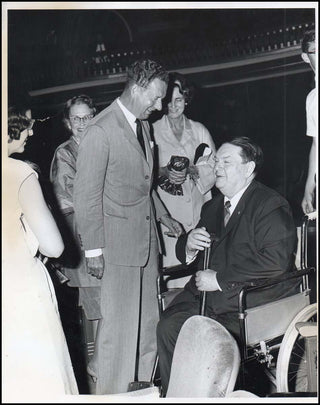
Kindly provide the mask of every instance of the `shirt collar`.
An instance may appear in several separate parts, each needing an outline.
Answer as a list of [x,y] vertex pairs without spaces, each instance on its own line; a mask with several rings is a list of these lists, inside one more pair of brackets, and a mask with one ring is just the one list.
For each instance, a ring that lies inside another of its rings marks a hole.
[[136,122],[136,117],[126,108],[120,100],[119,96],[116,100],[120,108],[124,114],[127,120],[132,128],[135,133],[136,131],[136,125],[135,120]]
[[237,193],[230,199],[225,196],[224,199],[224,203],[225,205],[226,201],[230,201],[231,205],[230,207],[230,211],[231,215],[236,206],[244,193],[251,183],[251,182],[248,184]]

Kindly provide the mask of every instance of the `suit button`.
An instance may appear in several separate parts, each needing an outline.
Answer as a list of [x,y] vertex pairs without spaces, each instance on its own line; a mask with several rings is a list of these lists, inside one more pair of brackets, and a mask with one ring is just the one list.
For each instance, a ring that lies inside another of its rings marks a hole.
[[190,203],[188,202],[191,202],[191,199],[189,198],[187,198],[186,201],[186,202]]
[[149,175],[146,175],[145,178],[147,180],[150,178]]
[[148,216],[147,215],[146,220],[149,220],[150,218],[150,216]]

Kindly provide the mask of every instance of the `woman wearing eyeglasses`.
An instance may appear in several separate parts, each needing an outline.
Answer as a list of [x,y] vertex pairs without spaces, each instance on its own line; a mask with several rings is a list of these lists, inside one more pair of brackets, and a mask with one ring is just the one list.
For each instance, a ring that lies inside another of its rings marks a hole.
[[91,98],[85,95],[80,95],[68,100],[65,105],[63,113],[63,122],[65,126],[71,134],[70,138],[65,142],[58,146],[54,154],[50,169],[50,179],[53,185],[54,193],[56,197],[58,205],[63,215],[67,217],[71,214],[73,215],[73,184],[76,172],[76,163],[79,144],[83,136],[86,125],[95,116],[96,109]]
[[84,253],[81,249],[75,224],[73,202],[73,185],[76,173],[76,162],[78,154],[79,143],[84,135],[86,126],[96,113],[96,109],[91,98],[85,95],[79,95],[68,100],[65,105],[63,121],[66,127],[71,133],[69,140],[59,145],[54,154],[50,169],[50,180],[53,186],[53,190],[62,216],[60,220],[62,224],[65,249],[63,256],[60,261],[61,268],[64,273],[69,279],[68,286],[79,288],[79,306],[82,306],[86,319],[89,320],[94,332],[98,323],[94,320],[101,319],[100,308],[100,287],[101,281],[87,273],[84,258]]

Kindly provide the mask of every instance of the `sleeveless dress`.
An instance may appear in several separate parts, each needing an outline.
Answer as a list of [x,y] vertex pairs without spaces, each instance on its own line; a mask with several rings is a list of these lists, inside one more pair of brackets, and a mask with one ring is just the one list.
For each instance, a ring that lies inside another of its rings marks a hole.
[[29,227],[21,211],[18,196],[21,185],[30,176],[36,174],[26,163],[6,157],[3,162],[3,181],[2,204],[3,209],[2,238],[2,324],[3,398],[7,401],[26,401],[32,399],[47,399],[52,400],[66,394],[79,394],[64,333],[62,327],[53,284],[46,268],[36,256],[39,244],[35,236]]

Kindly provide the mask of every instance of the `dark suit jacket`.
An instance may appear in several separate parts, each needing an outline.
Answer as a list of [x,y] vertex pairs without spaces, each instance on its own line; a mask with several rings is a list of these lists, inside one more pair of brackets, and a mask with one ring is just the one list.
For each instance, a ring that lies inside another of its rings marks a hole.
[[[218,238],[211,248],[210,267],[217,271],[217,279],[222,291],[207,292],[207,306],[209,316],[211,311],[216,314],[238,311],[237,294],[243,286],[261,282],[262,280],[280,276],[292,269],[293,263],[293,254],[296,244],[296,230],[288,202],[275,191],[254,180],[249,186],[238,203],[226,227],[223,226],[223,210],[224,196],[220,194],[215,198],[204,205],[197,228],[204,226],[209,233],[214,232]],[[249,307],[259,305],[287,295],[291,295],[295,288],[296,282],[286,282],[278,286],[269,288],[261,292],[249,294],[247,302]],[[184,263],[186,259],[185,251],[187,235],[179,237],[176,247],[177,258]],[[195,295],[199,295],[193,276],[185,288]]]

